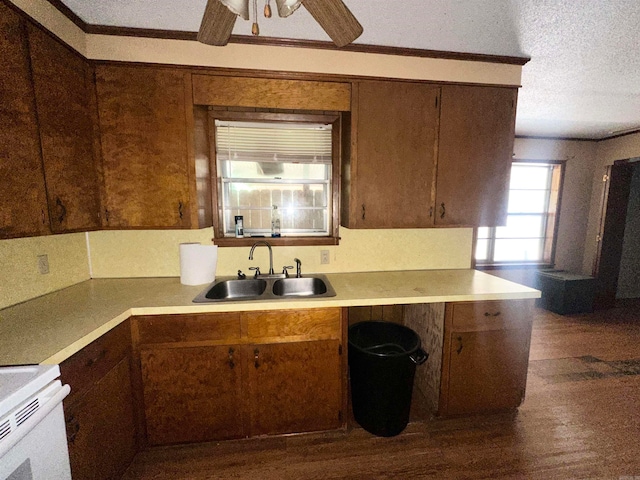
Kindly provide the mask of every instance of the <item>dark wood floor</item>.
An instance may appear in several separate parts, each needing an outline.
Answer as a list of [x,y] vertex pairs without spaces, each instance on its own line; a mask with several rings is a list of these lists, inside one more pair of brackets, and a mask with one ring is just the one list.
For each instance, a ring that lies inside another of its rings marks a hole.
[[440,478],[471,479],[485,478],[542,479],[589,478],[640,479],[640,303],[588,315],[561,316],[537,309],[534,324],[526,400],[517,412],[478,417],[413,421],[401,435],[393,438],[377,438],[357,427],[346,433],[313,434],[151,449],[139,454],[124,479],[389,479]]

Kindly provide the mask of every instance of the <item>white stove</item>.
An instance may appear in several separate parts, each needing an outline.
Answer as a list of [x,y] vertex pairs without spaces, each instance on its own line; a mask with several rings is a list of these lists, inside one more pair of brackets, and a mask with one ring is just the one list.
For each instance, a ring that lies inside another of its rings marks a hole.
[[68,384],[63,386],[58,378],[60,374],[59,365],[28,365],[30,366],[0,367],[0,480],[71,480],[62,401],[70,391]]

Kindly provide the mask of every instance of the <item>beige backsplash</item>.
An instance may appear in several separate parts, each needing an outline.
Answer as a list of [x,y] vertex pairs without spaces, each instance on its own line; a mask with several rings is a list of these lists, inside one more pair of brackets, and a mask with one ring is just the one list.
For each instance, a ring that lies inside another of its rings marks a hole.
[[[90,278],[88,264],[85,233],[75,233],[73,234],[55,235],[6,240],[0,240],[0,309],[80,282]],[[39,274],[38,265],[38,255],[48,255],[49,267],[49,274]]]
[[[274,247],[274,269],[279,270],[285,265],[293,265],[294,256],[301,259],[304,272],[325,273],[419,269],[450,269],[469,268],[471,260],[472,238],[472,229],[414,229],[392,230],[352,230],[340,228],[341,241],[339,246],[321,247]],[[181,242],[198,242],[210,245],[212,228],[200,230],[151,231],[99,231],[90,233],[91,257],[94,278],[168,276],[178,276],[180,272],[178,248]],[[220,247],[218,253],[217,275],[234,275],[239,268],[246,272],[249,266],[259,265],[263,271],[268,264],[267,249],[261,247],[256,250],[254,262],[248,260],[249,247]],[[320,250],[330,250],[330,265],[320,265]]]

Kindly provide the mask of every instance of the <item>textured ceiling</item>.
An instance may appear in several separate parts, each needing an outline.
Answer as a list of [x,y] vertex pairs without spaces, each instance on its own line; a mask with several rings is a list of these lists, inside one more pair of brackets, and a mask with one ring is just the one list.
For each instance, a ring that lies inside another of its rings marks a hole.
[[[523,67],[522,88],[519,94],[516,130],[518,135],[587,138],[602,138],[640,127],[640,0],[405,0],[401,2],[386,0],[344,0],[364,28],[364,33],[355,43],[437,50],[530,57],[531,61]],[[63,0],[65,4],[87,23],[91,24],[172,30],[197,31],[207,0]],[[301,8],[288,19],[260,19],[261,36],[269,37],[318,40],[330,40],[305,9]],[[233,34],[249,35],[251,24],[240,19],[236,24]],[[260,12],[264,0],[258,0]]]

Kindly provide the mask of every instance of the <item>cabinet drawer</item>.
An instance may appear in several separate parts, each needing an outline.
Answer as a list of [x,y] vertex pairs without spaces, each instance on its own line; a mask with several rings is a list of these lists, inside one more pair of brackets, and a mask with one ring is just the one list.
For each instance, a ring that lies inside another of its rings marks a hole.
[[72,390],[66,402],[70,403],[90,388],[103,377],[123,358],[127,355],[131,347],[131,338],[130,323],[128,319],[60,364],[62,382],[69,384]]
[[275,342],[281,342],[297,340],[341,339],[341,308],[319,309],[253,312],[246,312],[242,314],[242,321],[246,326],[247,336],[250,341],[256,341],[264,339]]
[[532,300],[509,300],[504,301],[465,302],[450,304],[453,310],[452,327],[452,331],[461,332],[470,331],[505,330],[523,328],[530,324],[532,320],[531,315]]
[[149,344],[225,341],[239,341],[241,332],[240,327],[240,317],[238,313],[208,313],[210,314],[186,315],[167,315],[135,317],[134,331],[137,335],[138,343],[142,345]]

